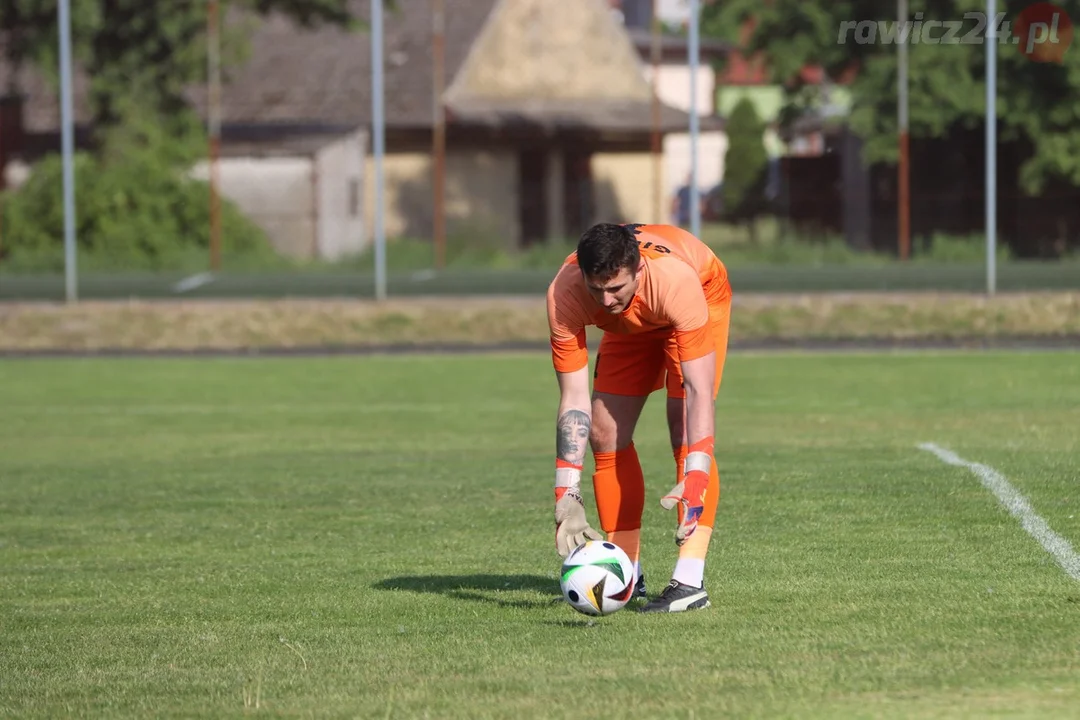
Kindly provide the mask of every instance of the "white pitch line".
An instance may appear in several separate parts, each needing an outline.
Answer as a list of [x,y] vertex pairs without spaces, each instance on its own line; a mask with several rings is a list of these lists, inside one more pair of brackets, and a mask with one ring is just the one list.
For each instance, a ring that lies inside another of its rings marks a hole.
[[1072,579],[1080,581],[1080,557],[1067,540],[1053,531],[1043,518],[1036,514],[1024,496],[1012,486],[1004,476],[989,466],[964,460],[954,453],[932,443],[922,443],[918,447],[935,455],[944,462],[950,465],[967,468],[979,478],[983,486],[995,495],[1004,507],[1019,520],[1023,528],[1038,541]]

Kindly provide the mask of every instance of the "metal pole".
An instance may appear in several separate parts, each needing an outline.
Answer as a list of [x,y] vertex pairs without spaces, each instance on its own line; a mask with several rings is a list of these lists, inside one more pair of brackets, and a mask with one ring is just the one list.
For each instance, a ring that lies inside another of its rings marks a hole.
[[[901,260],[909,259],[911,242],[910,233],[910,146],[909,123],[909,61],[908,56],[910,37],[905,41],[901,41],[898,46],[898,144],[898,254]],[[898,19],[901,32],[908,20],[908,0],[898,0]]]
[[657,7],[659,0],[652,0],[651,5],[650,60],[652,69],[651,88],[651,145],[653,176],[653,222],[663,223],[665,218],[663,207],[661,111],[659,92],[659,81],[661,45],[660,22]]
[[445,204],[446,152],[445,110],[443,103],[443,97],[445,85],[445,20],[443,0],[432,0],[433,35],[432,42],[433,68],[433,111],[434,115],[433,130],[433,240],[435,252],[435,268],[442,269],[445,264],[446,227]]
[[219,0],[209,0],[208,5],[208,121],[210,178],[210,235],[209,244],[210,256],[209,265],[212,272],[220,269],[221,240],[220,193],[221,104],[220,31],[219,27],[220,9]]
[[373,150],[375,169],[375,228],[375,288],[376,300],[381,301],[385,300],[387,295],[386,261],[386,242],[384,226],[384,189],[383,162],[385,146],[383,43],[383,0],[371,0],[372,106]]
[[60,40],[61,110],[62,138],[65,269],[65,290],[67,302],[72,303],[77,300],[77,287],[75,219],[74,139],[74,119],[73,106],[70,0],[59,0],[58,9],[58,20]]
[[996,64],[997,39],[996,34],[996,0],[987,0],[987,19],[991,30],[986,45],[987,49],[986,82],[986,174],[985,178],[986,274],[987,294],[994,295],[996,291],[996,201]]
[[690,126],[691,181],[690,186],[690,206],[691,233],[698,238],[701,234],[701,218],[698,157],[699,129],[699,120],[697,106],[697,95],[699,56],[699,38],[700,0],[690,0],[689,41],[688,49],[691,81],[690,106],[689,114]]

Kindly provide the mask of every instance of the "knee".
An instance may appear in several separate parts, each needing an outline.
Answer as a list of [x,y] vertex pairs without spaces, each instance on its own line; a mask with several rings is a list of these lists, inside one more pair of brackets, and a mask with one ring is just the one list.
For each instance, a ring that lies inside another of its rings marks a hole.
[[590,434],[590,445],[594,453],[601,452],[616,452],[626,447],[631,443],[636,423],[646,397],[618,396],[608,396],[595,393],[592,401],[592,422]]
[[603,417],[597,418],[595,416],[590,432],[590,445],[593,453],[602,452],[613,452],[617,450],[618,430],[616,423],[609,417]]

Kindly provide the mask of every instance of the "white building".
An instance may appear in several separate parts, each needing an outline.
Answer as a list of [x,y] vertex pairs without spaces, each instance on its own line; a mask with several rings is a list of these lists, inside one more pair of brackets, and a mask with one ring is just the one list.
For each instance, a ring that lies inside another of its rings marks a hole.
[[[657,93],[662,103],[689,113],[694,110],[699,118],[710,118],[712,128],[718,127],[716,102],[717,92],[717,75],[713,64],[730,50],[725,43],[711,38],[702,38],[699,44],[699,60],[696,73],[691,69],[686,36],[667,34],[661,35],[659,61],[654,69],[650,27],[653,0],[611,0],[613,8],[620,14],[638,48],[643,76],[652,84],[655,75]],[[663,192],[670,205],[679,189],[689,182],[691,171],[691,141],[689,128],[684,132],[674,132],[665,135],[663,142]],[[727,139],[726,133],[719,129],[699,131],[697,157],[699,189],[703,194],[716,187],[723,178]],[[666,26],[685,26],[689,18],[689,0],[655,0],[658,19]]]

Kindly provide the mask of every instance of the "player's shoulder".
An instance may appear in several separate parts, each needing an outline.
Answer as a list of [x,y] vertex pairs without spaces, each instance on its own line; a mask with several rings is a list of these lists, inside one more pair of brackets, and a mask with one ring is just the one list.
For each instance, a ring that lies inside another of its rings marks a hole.
[[548,291],[549,296],[558,296],[568,294],[573,292],[576,284],[581,282],[578,262],[577,253],[573,252],[565,258],[562,264],[549,284]]
[[661,250],[658,255],[644,257],[654,283],[661,286],[670,285],[685,285],[692,287],[700,287],[700,281],[698,271],[687,259],[674,253],[665,254]]
[[628,226],[633,230],[639,241],[640,246],[665,247],[670,250],[674,247],[685,247],[701,242],[695,236],[688,231],[677,226],[666,224],[633,224]]

